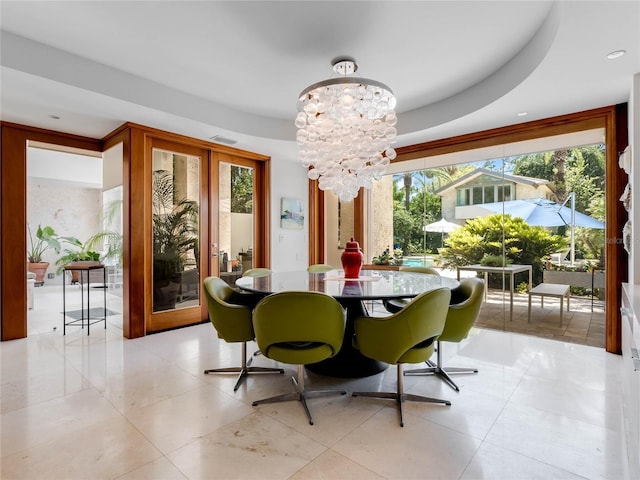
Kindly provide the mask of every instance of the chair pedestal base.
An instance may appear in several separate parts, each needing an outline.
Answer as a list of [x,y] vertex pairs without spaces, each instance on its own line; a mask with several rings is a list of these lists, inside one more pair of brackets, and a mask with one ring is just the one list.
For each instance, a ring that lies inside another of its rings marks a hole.
[[429,360],[426,361],[428,367],[424,368],[411,370],[404,372],[407,375],[436,375],[441,377],[450,387],[459,392],[460,389],[450,376],[454,374],[471,374],[478,373],[478,369],[473,368],[451,367],[444,368],[440,366],[441,364],[441,352],[440,347],[438,344],[437,355],[437,364],[435,364]]
[[275,396],[255,401],[251,405],[256,406],[262,404],[283,402],[296,400],[301,402],[309,421],[310,426],[314,424],[306,400],[307,399],[333,395],[345,395],[347,391],[341,390],[305,390],[304,385],[304,365],[298,365],[298,375],[299,381],[294,377],[291,378],[296,391]]
[[246,342],[243,342],[242,349],[242,367],[232,367],[212,369],[208,369],[204,371],[204,374],[220,374],[237,373],[239,374],[233,391],[236,392],[246,377],[251,374],[256,374],[277,373],[284,374],[284,369],[280,368],[275,368],[250,366],[253,359],[251,357],[247,363],[246,356]]
[[404,427],[402,406],[404,401],[411,401],[429,403],[437,403],[451,406],[451,401],[412,394],[404,394],[403,385],[403,377],[402,364],[397,364],[397,374],[398,378],[397,383],[397,392],[354,392],[351,396],[358,396],[378,398],[393,399],[397,400],[400,420],[400,426]]

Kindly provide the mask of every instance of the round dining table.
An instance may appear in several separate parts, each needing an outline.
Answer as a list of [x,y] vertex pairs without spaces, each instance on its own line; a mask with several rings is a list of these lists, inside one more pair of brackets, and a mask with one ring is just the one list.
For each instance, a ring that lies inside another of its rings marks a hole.
[[396,298],[413,298],[421,293],[443,287],[452,288],[458,286],[458,281],[452,278],[422,273],[387,270],[363,270],[357,279],[345,279],[343,270],[332,270],[321,273],[311,273],[303,270],[288,272],[274,272],[258,277],[242,277],[236,280],[236,286],[247,291],[264,295],[293,290],[325,293],[335,298],[346,310],[345,334],[341,349],[335,356],[317,363],[306,365],[307,369],[313,372],[334,377],[351,378],[364,377],[378,373],[387,368],[387,364],[364,356],[352,345],[355,319],[368,314],[364,302],[374,300],[388,300]]
[[456,279],[437,275],[412,272],[385,270],[363,270],[357,279],[346,279],[342,270],[335,270],[319,273],[311,273],[306,271],[272,272],[263,276],[253,277],[242,277],[236,280],[236,286],[250,292],[266,295],[286,291],[310,291],[326,293],[337,299],[346,310],[346,323],[344,340],[341,349],[335,356],[321,362],[305,365],[308,370],[325,375],[346,378],[364,377],[376,374],[386,369],[388,364],[371,359],[361,354],[352,344],[354,333],[354,325],[356,317],[368,315],[364,301],[406,298],[413,298],[421,293],[443,287],[453,288],[460,284]]

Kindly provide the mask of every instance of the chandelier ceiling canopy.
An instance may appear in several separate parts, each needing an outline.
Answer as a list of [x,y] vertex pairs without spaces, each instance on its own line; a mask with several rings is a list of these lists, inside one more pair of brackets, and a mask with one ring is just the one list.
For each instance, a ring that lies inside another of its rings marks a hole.
[[334,72],[340,76],[322,81],[309,86],[300,93],[297,104],[298,108],[295,124],[298,129],[296,141],[300,146],[298,156],[303,167],[308,168],[308,177],[312,180],[318,180],[320,190],[331,190],[343,201],[349,201],[356,197],[361,187],[372,188],[372,180],[378,180],[384,175],[386,167],[397,155],[391,145],[395,142],[397,131],[395,127],[397,120],[395,112],[396,100],[391,89],[383,83],[373,80],[351,76],[356,72],[358,67],[354,59],[341,56],[332,62]]

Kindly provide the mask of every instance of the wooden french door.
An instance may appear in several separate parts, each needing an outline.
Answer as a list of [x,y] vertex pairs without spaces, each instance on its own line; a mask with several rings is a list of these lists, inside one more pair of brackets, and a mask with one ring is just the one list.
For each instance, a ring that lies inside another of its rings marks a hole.
[[208,226],[209,198],[209,150],[150,137],[147,147],[147,164],[149,192],[146,236],[148,245],[147,284],[146,292],[147,332],[157,331],[197,323],[206,318],[206,305],[201,290],[202,282],[209,271],[209,230]]
[[124,324],[125,336],[133,338],[151,333],[208,321],[208,312],[202,289],[203,280],[210,275],[218,275],[220,271],[220,177],[220,165],[225,163],[253,168],[252,206],[253,212],[253,240],[252,262],[258,266],[269,266],[269,157],[166,132],[128,124],[110,138],[109,142],[124,141],[125,198],[129,201],[125,223],[126,227],[124,255],[125,277],[129,282],[124,294]]
[[268,242],[264,241],[265,234],[266,206],[269,200],[263,197],[264,173],[263,162],[221,153],[213,153],[209,185],[211,197],[210,222],[211,253],[210,274],[219,276],[231,285],[246,271],[251,268],[268,266]]

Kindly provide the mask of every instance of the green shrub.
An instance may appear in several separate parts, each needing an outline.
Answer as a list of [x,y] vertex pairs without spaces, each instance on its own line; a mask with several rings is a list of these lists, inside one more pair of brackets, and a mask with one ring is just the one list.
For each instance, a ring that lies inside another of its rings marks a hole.
[[480,264],[484,266],[492,266],[503,267],[507,265],[514,263],[510,258],[499,255],[495,255],[485,254],[480,261]]
[[[507,263],[527,265],[532,265],[534,284],[540,282],[542,278],[542,271],[545,260],[549,255],[568,246],[566,240],[558,235],[553,235],[543,228],[529,225],[521,218],[508,215],[497,214],[490,216],[468,220],[464,226],[451,233],[445,243],[445,248],[440,250],[440,261],[444,268],[451,268],[480,263],[484,257],[498,257],[501,265],[503,255],[508,259]],[[527,273],[518,274],[519,280],[525,280]]]

